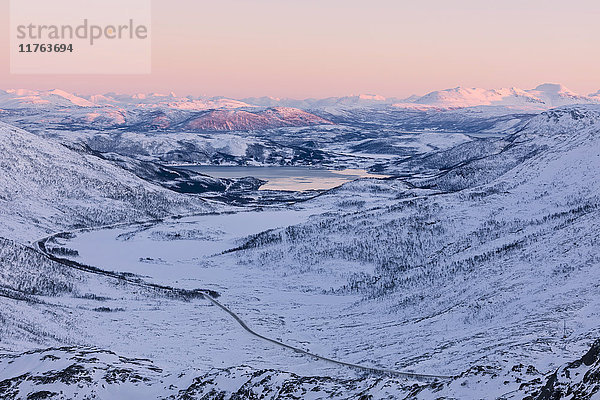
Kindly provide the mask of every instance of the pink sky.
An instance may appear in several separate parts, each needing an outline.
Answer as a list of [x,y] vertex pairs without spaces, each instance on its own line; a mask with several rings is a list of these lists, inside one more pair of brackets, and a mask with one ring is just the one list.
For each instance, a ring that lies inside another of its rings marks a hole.
[[[269,96],[303,98],[369,93],[401,97],[456,86],[493,88],[513,86],[531,88],[545,82],[561,83],[584,95],[599,90],[600,42],[600,3],[596,0],[502,0],[432,0],[425,2],[394,0],[153,0],[152,74],[124,76],[10,75],[9,69],[8,31],[4,29],[0,38],[0,88],[62,89],[84,94],[113,91],[122,92],[174,92],[180,95]],[[8,26],[8,0],[0,0],[0,26]]]

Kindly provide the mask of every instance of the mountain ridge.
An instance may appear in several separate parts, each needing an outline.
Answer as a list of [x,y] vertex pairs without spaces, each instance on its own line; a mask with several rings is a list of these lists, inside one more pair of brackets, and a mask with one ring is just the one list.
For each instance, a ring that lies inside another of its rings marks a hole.
[[0,122],[0,150],[2,154],[0,172],[4,178],[0,180],[0,199],[2,206],[0,213],[3,223],[0,227],[0,236],[10,237],[26,242],[49,230],[82,224],[100,225],[122,221],[158,217],[191,210],[206,211],[213,209],[202,199],[184,196],[158,185],[142,179],[113,162],[99,158],[84,151],[78,151],[51,139],[41,138],[31,133]]
[[58,89],[40,91],[25,89],[12,89],[0,91],[0,108],[37,107],[72,107],[95,108],[99,107],[182,110],[195,111],[219,109],[244,109],[281,107],[298,108],[303,110],[366,107],[387,107],[391,106],[409,108],[429,107],[434,108],[464,108],[480,106],[508,106],[516,108],[541,110],[559,106],[586,103],[600,103],[600,91],[586,95],[577,94],[561,84],[543,83],[532,89],[524,89],[515,87],[487,89],[483,88],[462,86],[429,92],[423,96],[413,95],[407,98],[387,97],[375,94],[361,94],[337,97],[295,99],[265,96],[261,97],[236,98],[219,96],[190,96],[180,97],[173,93],[167,94],[152,93],[146,94],[121,94],[111,93],[87,95],[77,95]]

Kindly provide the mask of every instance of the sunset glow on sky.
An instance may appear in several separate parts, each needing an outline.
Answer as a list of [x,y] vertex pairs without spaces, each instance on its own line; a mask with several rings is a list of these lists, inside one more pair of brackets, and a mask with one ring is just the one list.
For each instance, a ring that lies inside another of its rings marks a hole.
[[[543,82],[561,83],[583,94],[599,91],[600,41],[600,2],[593,0],[558,1],[554,0],[434,0],[423,2],[392,0],[153,0],[152,5],[152,73],[148,75],[10,75],[9,70],[8,34],[5,29],[0,38],[1,65],[0,88],[62,89],[85,94],[95,92],[174,92],[180,95],[266,96],[303,98],[368,93],[400,97],[456,86],[493,88],[513,86],[532,88]],[[8,0],[0,0],[0,25],[8,25]]]

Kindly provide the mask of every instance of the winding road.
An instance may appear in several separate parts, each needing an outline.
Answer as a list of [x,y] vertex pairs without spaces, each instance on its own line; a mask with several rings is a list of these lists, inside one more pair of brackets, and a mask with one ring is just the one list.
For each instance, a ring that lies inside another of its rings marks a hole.
[[255,337],[275,345],[315,359],[336,365],[350,368],[365,373],[426,382],[432,382],[452,379],[452,376],[421,374],[367,366],[345,362],[319,355],[266,336],[254,331],[244,320],[228,307],[215,299],[220,296],[217,292],[205,289],[186,290],[147,282],[139,278],[126,274],[110,271],[87,265],[65,258],[59,257],[49,252],[46,246],[47,242],[57,237],[83,232],[122,227],[126,227],[160,223],[170,219],[177,220],[183,216],[176,216],[162,219],[156,219],[139,222],[114,224],[95,228],[84,228],[68,232],[64,231],[47,236],[34,242],[34,248],[50,260],[71,268],[112,278],[137,286],[153,290],[162,291],[172,296],[184,299],[202,298],[207,300],[228,314],[248,333]]

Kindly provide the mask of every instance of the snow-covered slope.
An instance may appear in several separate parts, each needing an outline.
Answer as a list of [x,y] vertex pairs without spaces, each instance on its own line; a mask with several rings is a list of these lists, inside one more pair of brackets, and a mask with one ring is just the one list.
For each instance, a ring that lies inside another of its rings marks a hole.
[[[542,110],[565,105],[600,102],[600,92],[588,95],[580,95],[559,84],[545,83],[533,89],[509,88],[490,89],[459,87],[431,92],[423,96],[414,95],[405,99],[369,94],[363,94],[339,97],[299,99],[266,97],[245,98],[240,100],[223,97],[183,97],[173,94],[161,94],[157,93],[128,95],[111,93],[79,96],[60,90],[43,91],[27,90],[12,90],[0,91],[0,109],[32,109],[93,108],[87,113],[104,113],[114,110],[130,112],[159,110],[175,112],[182,111],[192,112],[212,110],[241,110],[245,112],[256,113],[253,109],[261,110],[266,108],[283,109],[317,110],[337,115],[346,110],[373,109],[384,109],[391,106],[413,109],[442,109],[487,106],[507,107],[513,109],[531,111]],[[222,113],[221,115],[237,115],[234,113]]]
[[458,87],[456,88],[432,92],[414,101],[414,103],[439,107],[470,107],[484,105],[516,105],[527,106],[532,104],[541,106],[545,103],[541,100],[523,90],[515,88],[491,90],[476,88],[466,88]]
[[8,114],[17,116],[19,120],[30,120],[38,124],[51,124],[72,129],[76,128],[101,129],[158,130],[225,131],[267,129],[285,127],[293,127],[332,124],[325,119],[297,108],[285,107],[260,108],[235,100],[222,98],[204,99],[180,98],[169,95],[128,96],[106,95],[90,96],[86,99],[58,90],[46,92],[18,90],[0,92],[0,111]]
[[257,370],[247,366],[217,369],[199,375],[191,371],[175,374],[164,371],[149,360],[127,358],[111,352],[92,348],[62,347],[0,357],[0,395],[7,399],[38,399],[63,400],[80,397],[92,400],[109,399],[167,399],[176,400],[215,399],[230,400],[260,398],[265,400],[304,399],[462,399],[520,399],[524,398],[539,399],[594,399],[600,392],[600,342],[596,342],[586,354],[544,378],[533,366],[516,365],[510,370],[502,373],[484,368],[474,368],[449,381],[430,384],[411,383],[384,377],[366,377],[355,379],[339,379],[315,376],[302,376],[275,370]]
[[227,109],[252,107],[252,105],[237,100],[220,97],[209,98],[205,97],[179,97],[172,93],[165,95],[155,93],[131,95],[110,93],[106,94],[86,95],[80,96],[57,89],[44,91],[23,89],[10,89],[5,91],[0,91],[0,108],[21,108],[34,107],[41,108],[64,107],[92,107],[137,108],[150,109],[157,108],[188,110]]
[[126,95],[109,94],[80,97],[60,90],[45,91],[23,90],[0,91],[0,110],[16,115],[29,117],[40,122],[80,128],[121,128],[155,130],[180,129],[185,128],[198,131],[219,131],[265,129],[283,127],[310,126],[331,123],[318,116],[292,107],[274,107],[266,109],[240,101],[221,97],[209,98],[178,97],[173,94]]
[[[521,360],[545,372],[581,351],[600,335],[598,320],[600,287],[588,283],[600,280],[597,231],[600,225],[600,106],[572,106],[546,112],[533,119],[522,131],[510,137],[488,142],[483,140],[463,144],[421,161],[430,163],[424,177],[404,178],[415,190],[400,190],[397,195],[401,200],[371,202],[370,197],[382,190],[365,182],[345,186],[315,200],[324,204],[336,201],[345,191],[355,195],[347,213],[329,213],[297,226],[272,231],[250,238],[231,254],[210,260],[223,265],[237,260],[240,271],[251,264],[254,276],[261,270],[275,282],[284,281],[276,290],[287,292],[290,304],[265,306],[261,301],[229,299],[250,314],[253,309],[271,309],[272,317],[286,315],[285,327],[269,326],[273,335],[284,337],[292,332],[304,332],[303,340],[336,350],[335,354],[354,360],[375,359],[382,365],[438,372],[462,371],[473,365],[505,366],[505,360]],[[331,305],[321,318],[314,303],[300,310],[300,294],[312,291],[316,294],[325,291],[335,296],[336,306]],[[363,295],[363,301],[344,303],[338,296]],[[436,196],[425,196],[423,191],[434,191]],[[317,330],[326,323],[327,331]],[[291,303],[295,312],[287,312]],[[346,279],[337,278],[344,271]],[[563,324],[568,328],[565,338]]]
[[268,97],[252,98],[243,99],[243,101],[257,106],[268,107],[291,107],[309,110],[325,109],[326,110],[362,108],[375,108],[388,106],[397,102],[408,101],[395,98],[387,98],[383,96],[374,94],[361,94],[341,97],[317,98],[297,99]]
[[[155,320],[135,319],[135,332],[127,330],[130,324],[118,325],[130,342],[116,344],[131,355],[146,356],[146,346],[135,345],[141,338],[165,350],[152,356],[217,361],[223,356],[228,364],[222,369],[188,375],[194,379],[178,387],[177,392],[197,399],[213,391],[231,399],[250,391],[282,397],[281,387],[294,386],[294,396],[312,393],[349,399],[363,394],[394,398],[520,398],[541,393],[545,388],[593,393],[598,359],[566,369],[567,364],[586,352],[600,334],[598,319],[600,304],[598,242],[597,232],[600,225],[600,181],[596,173],[600,167],[600,106],[590,105],[555,108],[530,119],[520,131],[504,137],[465,142],[448,149],[405,160],[392,167],[406,173],[403,179],[357,181],[272,215],[268,212],[235,214],[225,223],[211,217],[178,220],[163,224],[84,233],[54,243],[78,252],[77,259],[95,266],[144,275],[144,279],[189,288],[202,284],[221,293],[220,302],[233,308],[254,330],[336,359],[383,368],[453,375],[453,379],[428,385],[371,377],[340,380],[335,373],[351,374],[344,370],[331,371],[314,361],[298,357],[293,362],[252,342],[236,348],[234,364],[220,352],[248,338],[244,330],[203,303],[177,304],[178,315],[165,315],[166,304],[158,304],[151,312],[169,320],[159,327],[190,346],[171,347],[170,341],[149,335]],[[108,320],[90,317],[78,308],[72,329],[81,329],[81,320],[92,326],[115,326]],[[274,370],[309,368],[321,377],[310,378]],[[250,236],[229,236],[229,229],[246,229],[265,222]],[[92,333],[87,340],[104,349],[107,340]],[[124,310],[120,321],[127,321],[135,314]],[[126,301],[127,310],[138,310],[139,304]],[[239,367],[240,360],[250,360],[250,367]],[[96,371],[97,366],[87,364],[81,368]],[[169,391],[157,383],[160,395]],[[44,371],[63,371],[46,365]],[[52,335],[65,334],[53,327]],[[103,307],[113,308],[113,299]],[[551,379],[557,369],[560,379]]]
[[598,99],[593,96],[585,96],[579,95],[558,84],[542,84],[534,89],[526,90],[515,88],[489,89],[460,87],[432,92],[410,102],[395,104],[399,107],[416,107],[420,105],[441,108],[460,108],[482,106],[502,106],[527,110],[541,110],[566,105],[592,103],[598,103]]
[[283,107],[276,107],[267,109],[263,111],[255,112],[235,110],[231,111],[224,111],[220,110],[210,111],[199,116],[193,117],[184,124],[185,130],[200,131],[224,131],[257,130],[284,127],[296,127],[318,125],[328,125],[332,123],[315,115],[295,108]]
[[[34,397],[112,396],[117,391],[142,398],[344,398],[504,398],[578,396],[598,396],[598,345],[590,346],[600,335],[599,239],[600,219],[600,105],[567,105],[518,119],[502,137],[465,139],[462,133],[451,148],[432,148],[379,165],[382,169],[402,178],[358,181],[279,210],[267,209],[217,215],[62,235],[51,243],[57,254],[138,279],[190,289],[202,286],[221,293],[220,301],[235,310],[251,327],[268,336],[328,357],[375,367],[455,376],[432,385],[373,376],[365,377],[282,350],[249,335],[232,317],[202,299],[174,299],[148,288],[76,271],[22,244],[46,231],[147,218],[207,209],[200,200],[177,194],[138,178],[167,171],[114,154],[97,157],[81,148],[65,146],[6,125],[0,125],[0,235],[14,240],[0,239],[0,348],[0,397]],[[282,130],[277,139],[339,134],[338,141],[369,128],[365,120],[353,131],[336,127]],[[246,155],[253,144],[234,136],[217,134],[203,138],[237,153]],[[547,102],[573,99],[562,88],[541,87],[535,97],[548,96]],[[302,119],[303,114],[281,110],[242,111],[250,113],[272,113],[272,118]],[[397,125],[386,110],[387,130],[377,127],[382,139]],[[206,370],[206,364],[226,363],[221,369]],[[173,366],[192,365],[199,370],[181,371]],[[97,348],[127,353],[127,358]],[[296,370],[310,371],[321,376],[311,377]],[[157,363],[132,357],[152,357]],[[37,346],[47,349],[24,353]]]
[[69,149],[57,142],[42,138],[22,130],[0,123],[0,210],[0,236],[29,241],[39,236],[42,230],[59,229],[81,225],[98,225],[135,219],[157,217],[172,213],[208,210],[208,206],[199,199],[189,198],[151,184],[110,162],[81,151]]
[[123,108],[132,106],[149,109],[157,108],[168,109],[191,110],[226,109],[245,108],[252,107],[252,105],[238,100],[221,97],[182,97],[178,96],[173,93],[167,94],[160,94],[156,93],[131,95],[121,94],[109,93],[102,95],[98,95],[82,96],[96,105],[110,105]]
[[543,101],[548,107],[557,107],[567,105],[591,103],[597,102],[597,100],[589,97],[580,95],[559,84],[552,84],[546,83],[539,86],[532,90],[526,91],[530,94]]
[[154,183],[180,193],[194,193],[196,194],[210,192],[236,192],[244,190],[252,191],[257,189],[265,182],[258,179],[251,177],[232,179],[220,178],[216,178],[204,175],[188,170],[167,167],[162,165],[150,162],[137,160],[132,158],[112,153],[96,153],[97,156],[105,160],[108,160],[128,171],[133,173],[146,181]]
[[284,106],[296,107],[307,110],[322,110],[336,115],[344,110],[385,108],[391,106],[416,110],[427,110],[461,108],[488,106],[505,107],[515,110],[533,111],[544,110],[565,105],[593,103],[600,103],[600,96],[597,92],[588,96],[580,95],[559,84],[546,83],[540,85],[533,89],[509,88],[490,89],[459,87],[431,92],[423,96],[412,96],[406,99],[388,98],[377,95],[361,95],[318,99],[312,98],[301,100],[266,97],[243,99],[247,103],[265,107]]
[[67,107],[93,107],[93,103],[85,99],[64,91],[58,89],[47,91],[24,90],[12,90],[0,91],[0,108],[25,108],[29,107],[38,108]]

